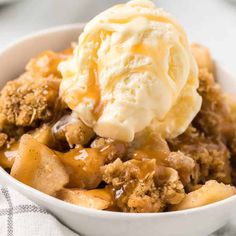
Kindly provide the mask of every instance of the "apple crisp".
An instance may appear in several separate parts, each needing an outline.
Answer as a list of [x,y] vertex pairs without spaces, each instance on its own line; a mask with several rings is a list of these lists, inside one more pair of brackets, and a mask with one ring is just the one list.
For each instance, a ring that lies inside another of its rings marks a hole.
[[211,57],[208,49],[198,44],[193,44],[192,51],[198,64],[200,85],[198,91],[203,100],[201,109],[190,125],[184,133],[174,138],[165,139],[148,128],[136,134],[133,142],[124,142],[98,136],[60,99],[59,88],[61,81],[61,74],[57,67],[59,63],[71,56],[72,49],[59,52],[45,51],[28,63],[25,73],[17,78],[6,83],[0,94],[0,165],[19,181],[47,194],[76,205],[102,210],[141,213],[180,210],[201,206],[232,196],[236,193],[234,186],[236,174],[236,102],[230,97],[225,95],[217,82]]

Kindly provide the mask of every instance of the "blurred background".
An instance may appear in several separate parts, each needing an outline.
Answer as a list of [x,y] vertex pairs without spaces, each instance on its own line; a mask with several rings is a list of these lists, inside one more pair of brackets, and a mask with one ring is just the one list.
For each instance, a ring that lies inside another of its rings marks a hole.
[[[236,54],[236,0],[153,0],[156,4],[173,14],[184,27],[191,41],[202,43],[210,48],[216,60],[220,61],[228,70],[236,75],[236,62],[235,58]],[[8,44],[29,33],[57,25],[81,22],[86,22],[103,10],[117,3],[125,2],[125,0],[19,0],[15,2],[12,0],[0,0],[0,50]],[[10,4],[2,3],[7,1],[11,2]]]

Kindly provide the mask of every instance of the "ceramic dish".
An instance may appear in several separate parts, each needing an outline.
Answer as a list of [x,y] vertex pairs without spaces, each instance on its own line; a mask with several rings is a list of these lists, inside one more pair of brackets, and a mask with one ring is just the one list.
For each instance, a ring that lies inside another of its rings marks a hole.
[[[103,211],[85,208],[70,204],[49,196],[23,184],[10,176],[0,167],[0,184],[6,185],[15,189],[53,214],[63,223],[82,235],[93,236],[123,236],[128,235],[143,236],[141,235],[149,236],[153,235],[168,236],[202,236],[210,234],[221,227],[228,221],[236,203],[236,195],[225,200],[212,204],[203,207],[175,212],[153,213],[146,213],[140,214]],[[76,41],[83,28],[82,24],[58,27],[34,34],[20,40],[10,46],[0,53],[0,65],[1,75],[0,86],[3,86],[7,81],[16,77],[22,72],[27,61],[38,53],[44,50],[51,49],[56,51],[66,48],[72,41]],[[217,71],[217,77],[222,87],[225,91],[236,95],[236,80],[221,68],[220,66],[216,65]]]

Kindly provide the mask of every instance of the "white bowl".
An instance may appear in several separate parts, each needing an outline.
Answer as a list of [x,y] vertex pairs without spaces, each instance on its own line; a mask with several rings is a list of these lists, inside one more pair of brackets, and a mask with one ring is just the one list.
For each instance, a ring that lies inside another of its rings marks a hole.
[[[82,235],[93,236],[124,236],[128,235],[133,236],[149,236],[153,235],[164,236],[202,236],[210,234],[224,225],[228,221],[236,203],[236,196],[234,196],[222,201],[202,207],[178,212],[152,213],[137,214],[131,213],[123,213],[104,211],[89,209],[70,204],[49,196],[23,184],[10,176],[0,167],[0,183],[6,185],[15,189],[53,214],[62,222],[74,230]],[[3,86],[7,81],[16,78],[23,70],[28,60],[43,50],[51,49],[58,50],[68,47],[72,41],[77,41],[78,35],[82,32],[83,25],[73,25],[63,26],[47,30],[27,37],[13,44],[0,53],[0,68],[1,74],[0,86]],[[236,80],[217,65],[218,79],[221,83],[225,91],[236,94]]]

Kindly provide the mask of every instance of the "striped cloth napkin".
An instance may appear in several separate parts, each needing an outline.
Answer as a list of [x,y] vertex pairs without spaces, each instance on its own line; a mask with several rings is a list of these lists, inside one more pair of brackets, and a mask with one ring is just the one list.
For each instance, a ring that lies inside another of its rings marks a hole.
[[3,236],[59,236],[78,236],[78,235],[58,221],[55,217],[50,214],[45,210],[35,204],[19,193],[9,188],[5,187],[0,187],[0,235]]

